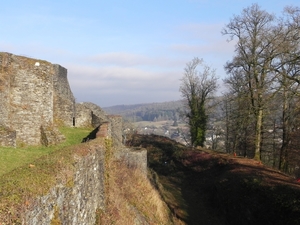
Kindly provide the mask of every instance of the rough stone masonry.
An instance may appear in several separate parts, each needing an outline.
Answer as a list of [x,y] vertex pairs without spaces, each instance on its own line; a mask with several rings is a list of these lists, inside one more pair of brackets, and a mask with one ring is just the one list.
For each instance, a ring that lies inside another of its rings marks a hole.
[[96,127],[105,122],[110,122],[113,127],[115,138],[122,139],[122,120],[120,116],[114,116],[108,115],[97,105],[89,102],[81,103],[76,103],[67,78],[67,69],[59,65],[50,63],[46,61],[37,59],[14,55],[10,53],[0,52],[0,146],[35,145],[51,145],[60,142],[63,138],[56,126]]
[[[54,144],[59,141],[60,135],[55,125],[99,127],[100,133],[95,137],[113,139],[115,151],[113,155],[119,160],[123,160],[128,167],[141,170],[143,174],[147,177],[147,153],[145,149],[129,149],[122,145],[122,116],[108,115],[98,106],[92,103],[75,103],[75,99],[70,88],[67,77],[67,70],[59,65],[40,60],[0,52],[0,146],[15,146],[20,143],[31,145],[47,145]],[[73,178],[73,185],[69,186],[60,182],[50,189],[48,193],[35,199],[32,206],[22,213],[22,224],[50,224],[57,212],[62,224],[95,224],[96,209],[105,209],[104,177],[105,165],[105,146],[94,142],[88,145],[90,151],[88,155],[79,159],[75,166],[75,172]]]
[[[47,61],[18,56],[8,53],[0,52],[0,101],[1,105],[0,112],[0,130],[7,135],[0,135],[0,144],[14,146],[17,144],[37,145],[42,144],[51,144],[59,141],[61,137],[54,128],[54,121],[61,122],[65,125],[70,126],[73,124],[73,119],[75,116],[75,99],[70,88],[67,77],[67,70],[61,66],[56,64],[52,64]],[[11,137],[10,141],[6,137]],[[16,136],[11,134],[15,132]]]

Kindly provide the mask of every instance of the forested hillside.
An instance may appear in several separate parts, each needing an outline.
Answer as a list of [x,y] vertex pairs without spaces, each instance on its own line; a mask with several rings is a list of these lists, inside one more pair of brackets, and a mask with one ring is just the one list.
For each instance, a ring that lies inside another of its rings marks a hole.
[[179,115],[183,108],[183,103],[179,99],[178,101],[174,101],[158,103],[134,104],[136,105],[120,105],[108,107],[103,108],[103,110],[110,114],[115,114],[122,115],[124,119],[128,120],[129,122],[150,121],[174,120],[178,120],[180,117]]

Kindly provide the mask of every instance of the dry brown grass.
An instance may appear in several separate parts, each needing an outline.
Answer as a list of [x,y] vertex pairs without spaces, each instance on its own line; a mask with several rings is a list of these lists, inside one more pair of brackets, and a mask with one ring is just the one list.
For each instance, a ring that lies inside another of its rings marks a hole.
[[138,170],[133,168],[129,168],[121,161],[115,161],[111,159],[107,161],[107,167],[106,185],[108,186],[106,189],[107,193],[106,208],[105,212],[101,211],[98,212],[98,218],[97,225],[105,225],[116,224],[120,225],[137,224],[150,224],[157,225],[161,224],[165,225],[170,224],[180,224],[172,215],[168,207],[161,197],[157,190],[154,188],[145,174]]

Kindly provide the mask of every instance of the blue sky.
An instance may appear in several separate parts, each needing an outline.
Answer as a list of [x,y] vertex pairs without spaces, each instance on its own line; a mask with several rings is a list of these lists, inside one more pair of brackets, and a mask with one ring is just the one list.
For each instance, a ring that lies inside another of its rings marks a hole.
[[[77,102],[87,101],[95,103],[102,107],[124,104],[132,104],[171,101],[180,99],[179,85],[185,65],[195,57],[203,58],[206,64],[216,69],[217,76],[219,77],[222,91],[221,80],[226,76],[223,67],[226,62],[232,58],[234,51],[234,42],[226,42],[227,36],[222,36],[221,31],[234,15],[239,15],[243,9],[256,2],[245,0],[146,0],[50,0],[9,0],[1,3],[0,14],[0,51],[46,60],[52,63],[59,64],[68,69],[68,77],[70,85]],[[257,3],[266,11],[279,15],[286,5],[300,6],[299,0],[261,0]]]

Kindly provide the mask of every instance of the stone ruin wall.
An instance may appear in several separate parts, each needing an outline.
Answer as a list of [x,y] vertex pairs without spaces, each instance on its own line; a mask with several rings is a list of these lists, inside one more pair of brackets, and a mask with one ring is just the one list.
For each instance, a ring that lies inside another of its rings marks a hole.
[[104,146],[94,143],[89,145],[90,152],[87,155],[78,159],[74,169],[73,183],[72,185],[62,184],[58,184],[49,190],[49,193],[36,199],[33,203],[22,215],[22,224],[30,225],[43,224],[53,224],[53,220],[55,219],[55,214],[58,213],[58,218],[61,224],[72,224],[77,225],[79,224],[94,225],[96,220],[96,210],[99,209],[105,210],[105,190],[104,186],[105,170],[105,151]]
[[0,113],[0,124],[4,126],[5,122],[8,121],[9,117],[9,101],[8,101],[10,97],[10,84],[9,67],[10,63],[9,56],[8,58],[4,53],[0,54],[0,98],[1,102]]
[[[53,126],[54,119],[66,122],[66,125],[71,125],[75,112],[75,100],[68,83],[67,76],[67,70],[59,65],[54,65],[46,61],[28,58],[7,53],[0,53],[0,100],[1,104],[0,113],[0,127],[8,132],[12,131],[16,131],[16,140],[10,140],[14,143],[9,146],[16,146],[17,142],[20,144],[34,145],[38,145],[42,143],[46,143],[59,141],[60,138]],[[4,142],[4,136],[0,136],[0,143]],[[58,137],[53,139],[53,135]]]
[[88,123],[89,125],[90,126],[94,128],[98,127],[100,124],[109,120],[108,116],[105,111],[104,111],[97,105],[93,103],[89,102],[85,102],[81,103],[77,103],[76,106],[76,117],[75,122],[76,126],[81,126]]
[[[74,181],[72,187],[65,184],[58,184],[54,187],[50,189],[46,195],[37,198],[34,202],[22,215],[22,224],[51,224],[56,216],[62,224],[82,224],[93,225],[96,221],[96,211],[100,209],[105,212],[107,194],[105,191],[105,173],[106,169],[105,158],[106,151],[102,139],[112,139],[114,152],[113,157],[117,160],[123,161],[128,168],[137,169],[142,172],[143,175],[147,177],[148,170],[147,163],[147,150],[142,148],[126,148],[119,140],[116,136],[122,134],[118,131],[122,125],[122,117],[118,116],[108,116],[109,120],[100,124],[94,131],[98,131],[95,136],[99,141],[95,140],[88,143],[89,154],[78,159],[75,165]],[[139,212],[133,212],[138,218]]]
[[[53,122],[53,79],[54,70],[50,63],[13,55],[6,53],[0,54],[1,60],[1,77],[6,84],[1,91],[5,93],[1,97],[1,103],[4,103],[5,107],[1,112],[5,114],[0,123],[12,130],[15,130],[17,134],[17,139],[19,143],[25,143],[31,145],[36,145],[40,143],[40,127],[44,124],[48,124]],[[37,62],[41,66],[35,66]]]
[[[102,127],[102,131],[105,133],[107,131],[103,131],[103,127],[105,123],[108,127],[111,131],[108,132],[107,136],[111,138],[111,137],[118,140],[117,143],[122,143],[123,120],[121,116],[117,115],[108,115],[97,105],[93,103],[87,102],[83,102],[85,103],[76,103],[76,107],[75,126],[79,127],[90,126],[94,128],[101,127]],[[107,123],[109,124],[108,126]]]
[[74,125],[75,117],[75,99],[72,92],[70,87],[69,84],[67,76],[67,69],[64,68],[59,65],[53,65],[55,71],[53,79],[54,95],[53,108],[54,114],[54,118],[61,121],[57,121],[59,122],[63,122],[65,126],[70,126],[70,127]]
[[9,129],[4,127],[0,127],[0,146],[11,146],[16,147],[16,131],[12,130]]
[[76,109],[75,122],[75,126],[78,127],[87,127],[91,126],[92,122],[92,112],[89,108],[84,105],[84,103],[76,103]]
[[118,140],[118,143],[122,143],[123,141],[123,120],[121,116],[117,115],[108,115],[109,121],[111,121],[112,130],[113,132],[112,134],[113,138]]
[[[43,137],[45,143],[51,142],[50,134],[55,120],[65,123],[66,126],[93,127],[99,126],[99,132],[97,137],[111,138],[115,147],[114,155],[117,159],[125,161],[129,168],[138,168],[147,176],[147,151],[143,149],[130,149],[122,146],[122,116],[107,115],[100,107],[92,103],[76,103],[67,79],[67,70],[59,65],[54,65],[48,62],[14,55],[9,53],[0,53],[0,145],[16,146],[16,140],[32,145],[41,144]],[[95,218],[95,209],[104,207],[105,192],[103,187],[104,171],[104,155],[103,146],[89,144],[92,154],[81,159],[76,166],[76,173],[74,179],[74,184],[72,188],[59,184],[51,189],[48,194],[37,199],[34,206],[27,210],[23,218],[23,224],[37,224],[37,222],[49,225],[57,209],[61,220],[65,224],[94,224]]]
[[[25,211],[21,216],[22,224],[30,225],[41,224],[52,224],[54,219],[58,219],[63,224],[79,224],[94,225],[96,221],[96,210],[100,209],[105,212],[107,194],[105,191],[105,176],[106,166],[105,161],[106,155],[105,147],[96,140],[89,143],[88,144],[90,151],[86,156],[80,157],[75,165],[74,172],[73,183],[71,186],[66,184],[58,184],[49,190],[49,192],[43,196],[38,197]],[[120,154],[116,155],[118,160],[123,160],[128,168],[140,169],[144,176],[147,176],[147,151],[144,149],[139,149],[131,150],[126,148],[122,150],[117,150]],[[131,212],[134,213],[138,216],[139,212],[133,211]],[[59,218],[54,218],[56,214]],[[145,223],[136,223],[140,225]]]
[[128,148],[123,145],[122,140],[122,128],[123,120],[121,116],[113,115],[108,115],[109,122],[104,122],[97,127],[92,131],[94,138],[107,138],[113,140],[114,152],[114,157],[119,160],[124,161],[128,168],[133,168],[138,169],[145,175],[147,175],[147,150],[143,148]]
[[113,132],[112,134],[121,144],[122,140],[122,118],[119,116],[107,115],[98,105],[89,102],[81,103],[76,103],[67,78],[67,69],[59,65],[50,63],[46,61],[0,52],[0,100],[1,104],[0,111],[0,146],[16,146],[17,144],[36,145],[42,144],[47,145],[58,143],[62,138],[54,124],[79,127],[96,127],[105,122],[109,122]]

